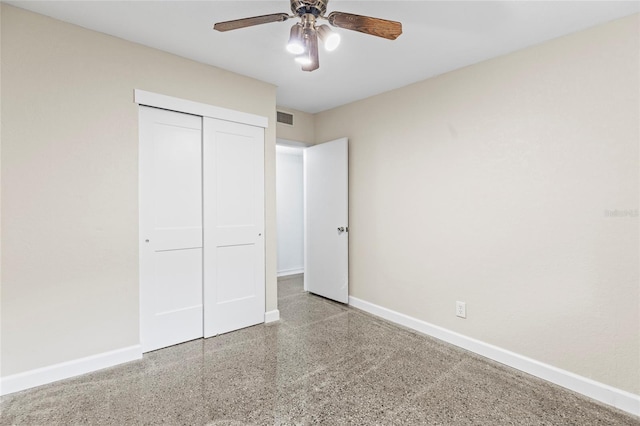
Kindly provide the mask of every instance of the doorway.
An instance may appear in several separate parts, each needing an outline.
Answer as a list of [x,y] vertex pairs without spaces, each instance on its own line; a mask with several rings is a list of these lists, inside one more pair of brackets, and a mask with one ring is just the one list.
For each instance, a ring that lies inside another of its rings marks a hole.
[[303,151],[306,145],[302,143],[284,142],[278,139],[276,147],[276,210],[277,232],[277,277],[281,278],[304,273],[304,186],[303,163]]
[[343,303],[348,303],[348,140],[344,138],[312,146],[296,143],[278,141],[276,163],[276,181],[278,245],[278,278],[304,273],[304,290]]

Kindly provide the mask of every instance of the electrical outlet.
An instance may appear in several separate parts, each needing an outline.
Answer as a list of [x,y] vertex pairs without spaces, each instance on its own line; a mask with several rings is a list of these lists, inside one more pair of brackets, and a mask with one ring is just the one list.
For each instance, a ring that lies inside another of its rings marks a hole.
[[456,301],[456,316],[463,318],[466,318],[466,302]]

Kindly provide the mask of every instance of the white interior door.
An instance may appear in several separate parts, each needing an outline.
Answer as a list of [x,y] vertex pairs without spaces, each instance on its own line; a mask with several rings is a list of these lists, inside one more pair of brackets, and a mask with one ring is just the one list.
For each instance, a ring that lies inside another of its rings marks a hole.
[[204,117],[203,157],[204,207],[204,298],[205,302],[204,325],[205,338],[211,336],[264,322],[265,306],[264,198],[264,128]]
[[150,351],[194,339],[203,336],[202,247],[202,117],[146,107],[140,107],[140,232],[141,342],[144,353]]
[[305,260],[305,286],[308,291],[343,303],[348,303],[348,140],[345,138],[309,147],[304,150],[305,244],[304,256]]

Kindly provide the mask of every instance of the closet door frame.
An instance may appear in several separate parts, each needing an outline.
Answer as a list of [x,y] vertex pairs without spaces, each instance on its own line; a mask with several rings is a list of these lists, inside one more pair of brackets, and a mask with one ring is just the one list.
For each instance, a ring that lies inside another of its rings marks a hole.
[[[268,125],[268,118],[266,117],[232,110],[224,108],[168,96],[136,89],[134,91],[134,102],[140,106],[147,106],[204,117],[203,119],[210,118],[262,128],[264,135],[264,130]],[[266,272],[264,269],[264,258],[266,255],[266,248],[262,239],[262,245],[263,251],[261,267],[264,275],[264,286],[266,286]],[[266,306],[263,306],[262,311],[266,321]],[[142,292],[140,292],[140,304],[142,307]],[[260,172],[264,178],[264,166]],[[263,203],[263,215],[266,211],[266,207]],[[144,237],[140,233],[139,240],[140,242]],[[266,294],[266,287],[262,290]],[[262,300],[266,300],[264,296]]]
[[265,128],[268,128],[268,118],[266,117],[210,105],[145,91],[136,89],[134,91],[134,102],[139,105],[143,105],[153,107],[205,117],[207,117]]

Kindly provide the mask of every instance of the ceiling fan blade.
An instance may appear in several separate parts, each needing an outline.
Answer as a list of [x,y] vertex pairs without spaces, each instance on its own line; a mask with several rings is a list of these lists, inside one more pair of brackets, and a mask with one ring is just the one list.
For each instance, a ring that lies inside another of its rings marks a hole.
[[285,13],[275,13],[277,14],[264,15],[240,19],[222,22],[219,22],[214,25],[214,29],[221,32],[243,28],[273,22],[285,22],[289,17],[289,15]]
[[331,12],[327,18],[330,24],[336,27],[356,31],[384,38],[394,40],[402,34],[402,24],[399,22],[341,12]]

